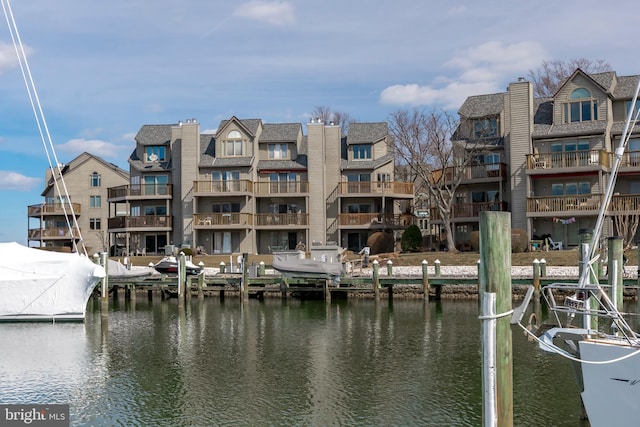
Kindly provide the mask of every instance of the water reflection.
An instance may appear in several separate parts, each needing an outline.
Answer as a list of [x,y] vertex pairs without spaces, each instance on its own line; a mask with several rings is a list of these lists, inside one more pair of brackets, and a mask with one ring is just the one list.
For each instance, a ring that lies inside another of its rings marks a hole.
[[[369,301],[353,300],[332,302],[271,299],[241,303],[235,299],[210,298],[203,301],[194,299],[181,310],[175,300],[149,302],[143,299],[112,308],[107,319],[101,319],[99,307],[91,306],[86,324],[44,324],[0,325],[0,374],[4,380],[0,386],[1,402],[70,403],[73,425],[156,425],[160,426],[263,425],[383,425],[472,426],[481,425],[481,348],[477,301]],[[570,367],[558,358],[541,352],[514,329],[515,426],[579,425],[579,402]]]

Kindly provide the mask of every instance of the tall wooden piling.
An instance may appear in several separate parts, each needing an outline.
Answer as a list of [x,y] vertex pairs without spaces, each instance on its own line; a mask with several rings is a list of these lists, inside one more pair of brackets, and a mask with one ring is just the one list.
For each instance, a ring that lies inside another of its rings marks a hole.
[[[621,309],[623,305],[623,272],[624,268],[623,261],[623,238],[620,236],[613,236],[608,238],[608,250],[607,265],[608,283],[612,290],[615,289],[615,294],[610,295],[611,300],[615,303],[617,307]],[[615,271],[615,275],[611,273]],[[613,283],[614,279],[616,283]]]
[[243,302],[248,302],[249,298],[248,281],[248,268],[247,270],[248,262],[248,253],[243,253],[242,257],[242,261],[239,263],[241,268],[241,274],[242,294],[241,298]]
[[[480,215],[480,281],[482,292],[481,297],[484,302],[495,299],[495,336],[495,366],[486,366],[492,362],[483,359],[485,394],[484,392],[483,418],[485,426],[494,424],[500,427],[507,426],[513,426],[513,386],[512,339],[509,313],[511,312],[511,226],[510,213],[502,212],[482,211]],[[495,392],[491,389],[491,384],[486,384],[492,377],[485,372],[492,372],[495,380]],[[487,347],[490,343],[483,339],[483,347],[486,353]],[[495,409],[495,418],[491,419],[491,413]],[[491,405],[491,397],[495,397],[495,403]]]
[[177,282],[178,288],[178,307],[184,307],[184,298],[186,279],[186,258],[184,253],[180,252],[178,256],[178,275]]
[[380,299],[380,292],[379,271],[379,264],[377,260],[374,260],[373,265],[373,278],[372,283],[375,297],[376,301]]
[[428,268],[428,263],[425,259],[422,262],[422,274],[423,296],[423,300],[427,300],[429,299],[429,295],[430,289],[429,290]]
[[100,252],[100,264],[104,267],[105,271],[105,276],[102,280],[101,297],[101,315],[106,316],[108,313],[108,304],[109,306],[108,299],[108,252]]
[[538,259],[534,259],[533,264],[533,278],[534,296],[535,300],[539,300],[540,298],[540,277],[541,275],[540,262]]

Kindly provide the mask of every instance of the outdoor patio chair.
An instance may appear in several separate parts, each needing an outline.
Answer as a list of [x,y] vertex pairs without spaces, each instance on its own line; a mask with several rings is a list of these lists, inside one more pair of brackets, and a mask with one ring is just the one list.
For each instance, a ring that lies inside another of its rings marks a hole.
[[550,237],[548,237],[547,240],[548,240],[549,248],[552,250],[563,250],[563,242],[559,242],[553,241],[554,240]]

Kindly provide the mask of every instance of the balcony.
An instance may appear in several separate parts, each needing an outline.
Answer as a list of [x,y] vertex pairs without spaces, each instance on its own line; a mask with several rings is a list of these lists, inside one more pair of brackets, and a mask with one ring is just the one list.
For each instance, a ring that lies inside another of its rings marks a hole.
[[242,195],[254,192],[253,191],[253,183],[248,180],[219,180],[215,181],[194,181],[193,186],[194,195],[196,196],[235,195],[233,194]]
[[129,231],[170,231],[172,227],[172,216],[119,216],[119,217],[108,218],[108,232]]
[[596,215],[600,207],[602,200],[602,194],[587,194],[583,195],[559,196],[532,197],[527,199],[527,216],[551,216],[560,214],[583,215]]
[[112,202],[130,200],[159,199],[172,199],[172,184],[141,184],[139,185],[125,185],[116,187],[108,188],[107,193],[108,202]]
[[276,228],[291,226],[309,226],[309,215],[306,213],[299,212],[301,213],[277,213],[279,214],[265,213],[255,214],[255,225]]
[[77,203],[72,203],[71,206],[69,204],[55,203],[51,204],[46,204],[32,205],[28,206],[28,216],[38,218],[42,216],[52,215],[50,216],[59,215],[65,215],[65,209],[67,214],[71,214],[71,207],[76,216],[79,216],[81,212],[81,204]]
[[251,214],[236,212],[228,212],[224,213],[196,213],[193,219],[194,229],[226,228],[236,226],[241,226],[239,228],[244,228],[253,225],[253,218]]
[[288,195],[293,195],[297,196],[308,193],[309,189],[308,181],[293,181],[291,182],[255,182],[254,184],[256,196],[265,196],[277,195],[281,196]]
[[37,241],[42,240],[63,240],[80,239],[80,232],[74,227],[72,232],[66,227],[63,228],[49,228],[43,229],[37,228],[28,230],[28,239]]
[[413,198],[414,192],[414,183],[396,182],[362,181],[358,181],[356,182],[340,182],[338,185],[338,191],[341,196],[363,196],[367,197],[376,196],[384,196],[400,198]]
[[[508,204],[505,202],[480,202],[476,203],[458,203],[453,205],[450,217],[452,221],[478,221],[479,219],[480,212],[485,211],[501,211],[505,212],[508,211]],[[430,219],[435,222],[442,221],[439,211],[435,208],[430,208]]]
[[[503,180],[507,175],[507,165],[504,163],[494,163],[492,164],[488,164],[470,165],[466,167],[461,171],[461,183],[468,183],[480,180],[484,183]],[[453,168],[445,168],[445,182],[449,182],[453,180],[456,170]]]
[[640,194],[629,194],[621,195],[620,194],[612,196],[610,207],[608,214],[613,215],[636,215],[640,214]]
[[[565,168],[584,168],[589,167],[596,170],[602,167],[609,167],[612,163],[612,154],[604,150],[586,150],[582,151],[578,151],[559,153],[549,153],[527,154],[527,171],[534,171],[534,173],[553,171],[553,173],[558,173],[563,168],[562,172],[568,172]],[[640,153],[638,153],[638,160],[640,165]]]
[[414,216],[410,214],[389,214],[367,213],[347,213],[338,215],[338,226],[346,228],[362,228],[366,229],[391,228],[395,228],[406,227],[414,223]]

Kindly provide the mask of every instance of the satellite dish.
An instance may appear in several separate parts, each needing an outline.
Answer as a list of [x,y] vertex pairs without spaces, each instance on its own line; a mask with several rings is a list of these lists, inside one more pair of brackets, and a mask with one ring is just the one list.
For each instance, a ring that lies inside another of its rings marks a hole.
[[152,154],[148,156],[148,160],[152,162],[154,162],[158,160],[158,156],[156,154]]

